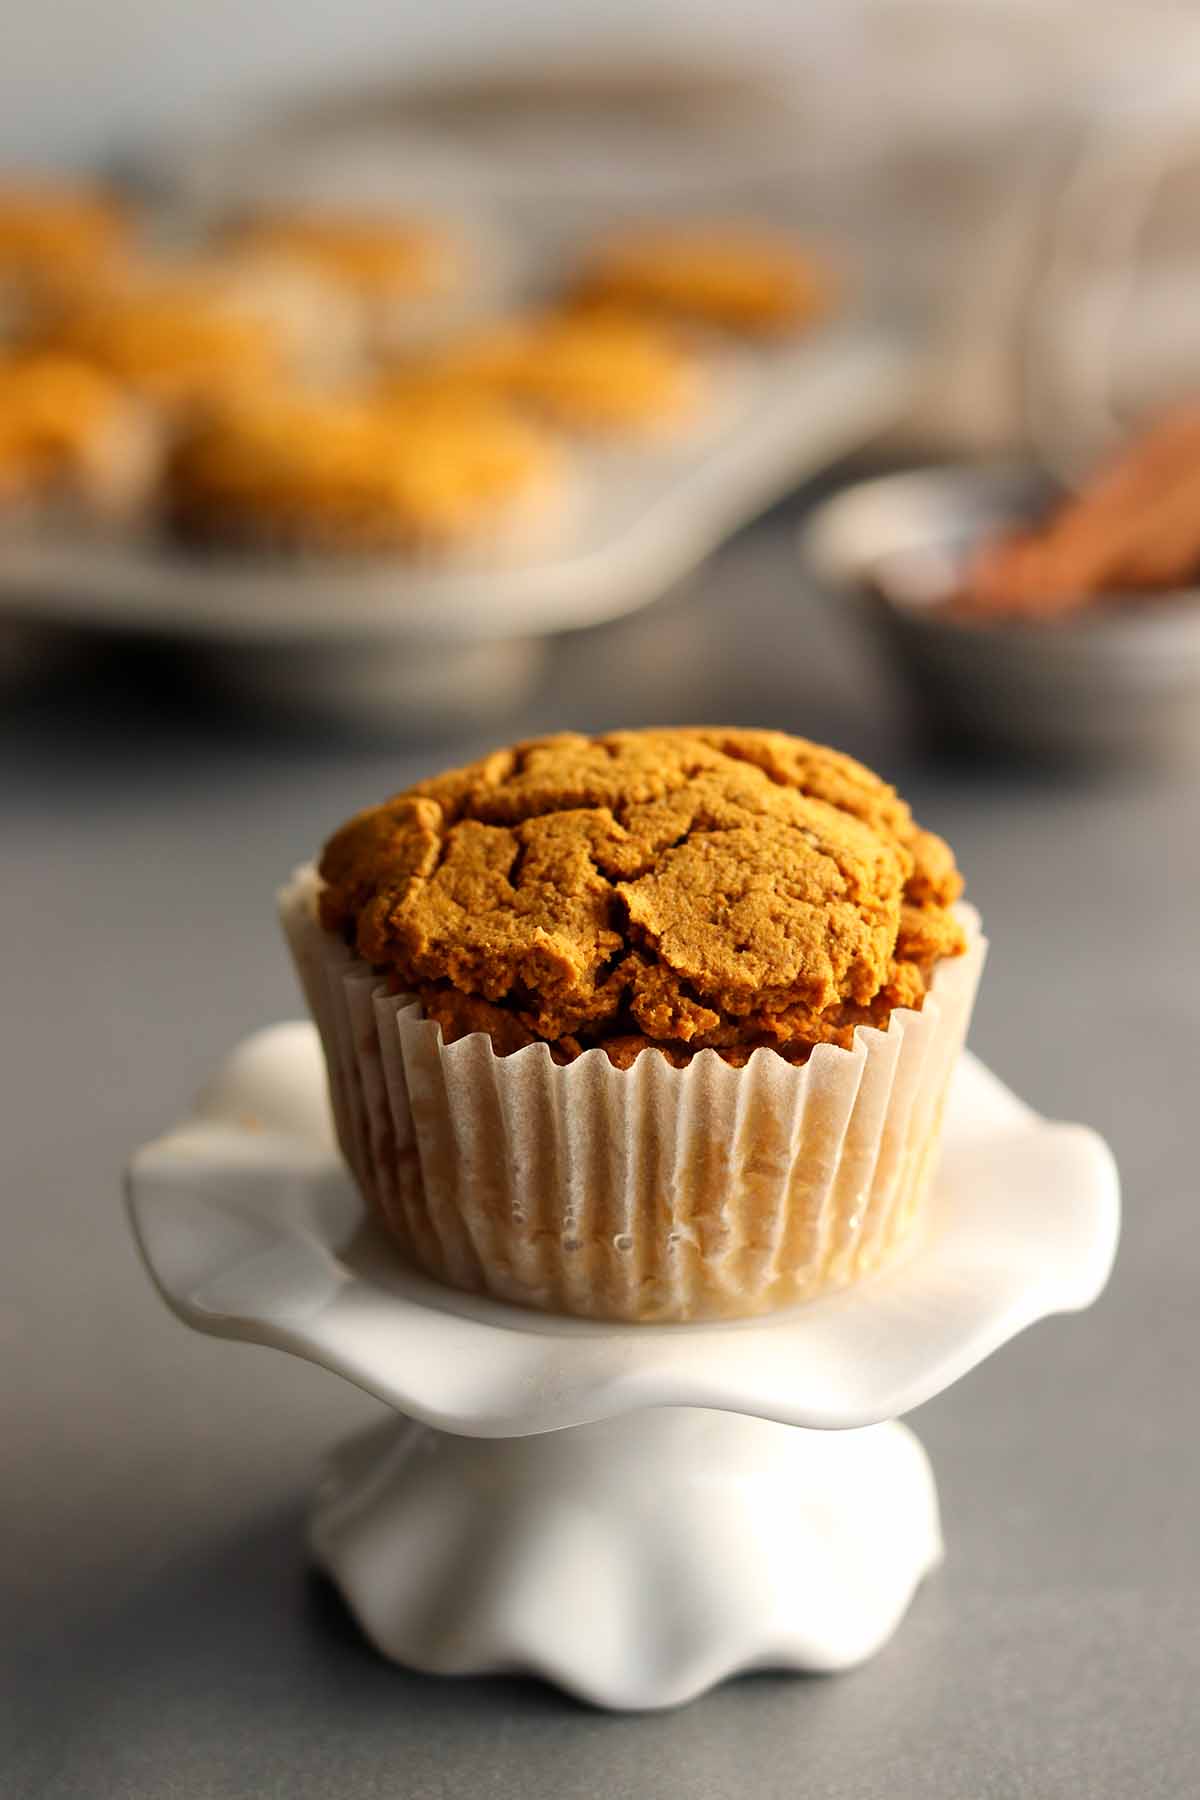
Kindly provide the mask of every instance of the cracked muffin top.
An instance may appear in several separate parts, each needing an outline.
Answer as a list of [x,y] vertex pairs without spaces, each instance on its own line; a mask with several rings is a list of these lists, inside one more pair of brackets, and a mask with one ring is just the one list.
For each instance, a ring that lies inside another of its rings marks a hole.
[[421,783],[352,819],[329,841],[321,861],[321,919],[404,991],[413,992],[450,1042],[473,1031],[487,1031],[500,1055],[542,1040],[561,1063],[599,1045],[621,1067],[652,1046],[679,1065],[707,1046],[740,1065],[761,1045],[800,1062],[822,1041],[849,1047],[857,1024],[885,1025],[895,1006],[920,1007],[937,959],[962,952],[964,936],[950,909],[963,886],[948,845],[920,828],[893,788],[846,755],[779,732],[699,728],[624,731],[593,738],[570,734],[528,742]]

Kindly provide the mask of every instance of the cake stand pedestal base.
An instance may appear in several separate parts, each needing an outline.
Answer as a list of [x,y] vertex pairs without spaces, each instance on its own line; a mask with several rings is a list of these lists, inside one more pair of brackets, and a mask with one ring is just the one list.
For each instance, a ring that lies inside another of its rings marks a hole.
[[318,1496],[310,1530],[314,1551],[370,1640],[392,1660],[433,1673],[475,1673],[515,1668],[545,1674],[587,1701],[614,1708],[666,1707],[688,1700],[735,1670],[756,1666],[832,1672],[862,1662],[891,1637],[920,1580],[942,1557],[936,1490],[927,1457],[914,1434],[898,1422],[841,1432],[814,1431],[706,1409],[654,1408],[575,1428],[510,1439],[467,1438],[403,1420],[353,1439],[332,1456]]
[[441,1287],[401,1264],[390,1241],[371,1229],[333,1140],[322,1055],[314,1028],[293,1023],[258,1033],[229,1056],[189,1118],[135,1155],[128,1174],[132,1222],[149,1272],[170,1307],[195,1330],[271,1346],[341,1374],[391,1408],[388,1424],[334,1453],[312,1515],[312,1549],[369,1637],[387,1657],[425,1671],[534,1671],[594,1704],[643,1710],[680,1704],[741,1669],[837,1670],[861,1662],[887,1641],[941,1548],[935,1483],[920,1443],[897,1419],[944,1390],[1036,1319],[1089,1306],[1108,1279],[1120,1215],[1116,1171],[1106,1145],[1086,1128],[1044,1121],[967,1054],[951,1083],[942,1157],[923,1229],[904,1258],[871,1278],[762,1319],[669,1326],[611,1324],[535,1313]]

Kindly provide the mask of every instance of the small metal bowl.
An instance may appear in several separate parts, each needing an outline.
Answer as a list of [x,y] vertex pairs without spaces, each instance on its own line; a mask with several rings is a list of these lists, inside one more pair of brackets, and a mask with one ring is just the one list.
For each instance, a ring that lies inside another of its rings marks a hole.
[[1110,604],[1067,619],[1033,623],[976,620],[948,614],[942,604],[959,576],[966,554],[981,536],[1036,514],[1051,496],[1048,482],[1028,469],[1009,466],[930,468],[875,479],[846,488],[816,509],[802,529],[801,554],[819,585],[838,603],[855,605],[867,625],[884,640],[907,676],[920,712],[940,738],[1040,760],[1126,760],[1168,757],[1200,751],[1200,590]]

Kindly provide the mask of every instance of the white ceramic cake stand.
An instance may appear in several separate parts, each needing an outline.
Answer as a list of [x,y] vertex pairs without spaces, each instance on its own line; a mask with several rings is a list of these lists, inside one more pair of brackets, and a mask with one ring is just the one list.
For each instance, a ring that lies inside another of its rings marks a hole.
[[343,1374],[404,1416],[343,1446],[330,1461],[312,1513],[312,1549],[382,1653],[417,1669],[445,1672],[532,1670],[597,1705],[647,1709],[685,1702],[737,1670],[766,1667],[829,1671],[859,1663],[886,1642],[942,1548],[935,1485],[923,1448],[897,1417],[947,1387],[1017,1332],[1045,1315],[1088,1307],[1104,1286],[1115,1250],[1119,1215],[1117,1173],[1105,1144],[1087,1128],[1044,1122],[969,1055],[956,1075],[929,1226],[902,1264],[855,1287],[760,1321],[677,1326],[604,1325],[541,1315],[449,1291],[405,1270],[370,1228],[334,1145],[318,1040],[307,1023],[263,1030],[231,1055],[187,1121],[134,1156],[128,1181],[134,1229],[149,1271],[171,1309],[199,1331],[272,1345]]

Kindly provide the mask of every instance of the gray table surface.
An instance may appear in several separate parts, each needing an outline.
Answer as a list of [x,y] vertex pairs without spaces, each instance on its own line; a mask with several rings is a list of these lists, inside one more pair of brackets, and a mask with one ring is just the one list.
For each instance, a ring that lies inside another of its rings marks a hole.
[[[182,691],[167,668],[101,669],[9,701],[0,717],[4,1251],[0,1272],[0,1791],[21,1800],[292,1800],[444,1797],[795,1796],[807,1800],[1022,1800],[1026,1796],[1194,1797],[1200,1789],[1200,1458],[1197,1449],[1197,1111],[1200,1106],[1200,793],[1189,771],[1038,777],[931,761],[917,753],[887,677],[797,583],[786,513],[730,546],[686,591],[624,625],[563,644],[543,696],[517,721],[434,747],[310,739],[239,719]],[[167,1315],[135,1261],[117,1193],[127,1151],[168,1124],[221,1055],[250,1029],[300,1010],[272,915],[273,885],[347,813],[426,771],[519,732],[687,719],[774,724],[840,743],[885,770],[957,850],[994,942],[972,1040],[982,1057],[1045,1114],[1095,1124],[1112,1142],[1123,1174],[1127,1225],[1114,1282],[1092,1313],[1040,1324],[914,1418],[938,1471],[950,1554],[883,1655],[846,1677],[745,1677],[675,1714],[617,1718],[589,1711],[530,1681],[430,1679],[387,1666],[366,1648],[331,1593],[306,1572],[302,1517],[320,1452],[380,1409],[328,1374],[269,1352],[194,1337]]]

